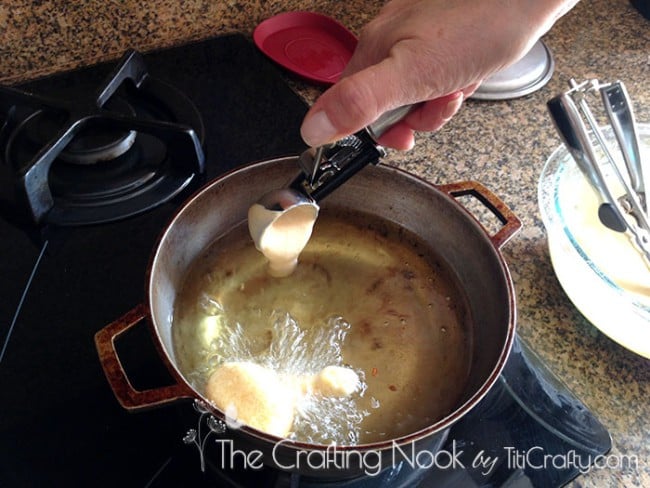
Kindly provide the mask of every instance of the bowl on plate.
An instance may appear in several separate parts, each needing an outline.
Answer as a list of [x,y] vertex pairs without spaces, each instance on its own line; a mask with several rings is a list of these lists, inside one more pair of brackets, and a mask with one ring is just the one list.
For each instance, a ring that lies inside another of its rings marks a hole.
[[[547,231],[550,256],[556,276],[569,298],[582,314],[599,330],[624,347],[646,358],[650,358],[650,264],[635,247],[628,233],[616,232],[605,227],[598,219],[599,199],[564,145],[560,145],[549,157],[541,173],[538,185],[538,198],[542,218]],[[642,160],[650,162],[650,124],[638,124]],[[607,126],[603,131],[612,148],[617,148],[613,131]],[[608,162],[601,162],[606,179],[615,178],[613,169]]]

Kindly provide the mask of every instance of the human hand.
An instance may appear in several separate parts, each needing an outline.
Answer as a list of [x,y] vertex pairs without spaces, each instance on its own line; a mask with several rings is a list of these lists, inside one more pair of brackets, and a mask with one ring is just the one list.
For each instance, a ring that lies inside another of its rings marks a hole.
[[334,141],[359,130],[375,121],[382,113],[403,105],[421,103],[408,116],[382,135],[379,142],[388,147],[405,150],[414,146],[414,131],[435,131],[444,125],[459,109],[464,99],[472,94],[484,79],[520,59],[559,17],[576,4],[578,0],[453,0],[391,0],[362,31],[356,49],[339,82],[326,91],[315,103],[306,116],[301,129],[302,137],[309,146],[317,146]]

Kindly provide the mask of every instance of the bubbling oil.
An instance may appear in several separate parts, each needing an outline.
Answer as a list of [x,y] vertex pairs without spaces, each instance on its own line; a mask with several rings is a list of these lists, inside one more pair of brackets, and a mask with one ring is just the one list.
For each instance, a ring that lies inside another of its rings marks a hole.
[[330,365],[348,366],[360,376],[361,384],[355,393],[346,397],[305,396],[298,404],[290,439],[320,444],[356,445],[400,437],[430,425],[454,410],[464,389],[471,364],[471,326],[466,299],[452,273],[422,241],[400,227],[370,215],[338,209],[323,210],[293,275],[279,279],[268,275],[266,259],[255,248],[244,224],[212,243],[190,268],[175,305],[172,330],[176,361],[181,372],[203,393],[210,374],[221,364],[230,361],[251,361],[286,375],[310,375]]

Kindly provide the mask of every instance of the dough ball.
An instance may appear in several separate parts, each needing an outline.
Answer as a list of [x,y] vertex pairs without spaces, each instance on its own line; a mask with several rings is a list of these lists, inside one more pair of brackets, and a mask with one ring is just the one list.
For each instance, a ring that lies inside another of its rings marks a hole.
[[351,395],[358,388],[360,381],[356,372],[349,368],[338,366],[327,366],[321,370],[318,374],[313,377],[312,384],[312,388],[314,392],[319,393],[324,396],[333,397],[342,397]]
[[296,394],[290,383],[282,381],[282,377],[272,370],[251,362],[226,362],[219,366],[211,375],[206,386],[206,395],[211,402],[224,412],[234,416],[237,421],[267,433],[281,437],[285,437],[290,433],[293,422],[296,399]]

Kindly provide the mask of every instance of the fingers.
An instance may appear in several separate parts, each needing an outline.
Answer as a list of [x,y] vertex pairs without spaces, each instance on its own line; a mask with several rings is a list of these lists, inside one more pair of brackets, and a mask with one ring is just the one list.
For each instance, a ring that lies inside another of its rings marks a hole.
[[469,98],[470,96],[474,94],[474,93],[482,83],[482,80],[476,82],[471,84],[463,89],[462,90],[465,99]]
[[405,120],[412,129],[418,131],[434,131],[439,129],[457,113],[461,106],[464,99],[463,91],[458,91],[451,94],[440,97],[424,103],[418,110],[411,113]]
[[414,131],[405,123],[399,123],[388,130],[380,137],[378,141],[381,145],[403,151],[409,150],[413,148],[415,143]]
[[301,127],[301,134],[306,143],[311,146],[318,146],[335,141],[346,135],[356,132],[376,120],[381,114],[390,109],[409,103],[401,98],[401,94],[392,87],[399,85],[399,81],[395,77],[395,69],[391,68],[392,62],[389,58],[380,63],[367,68],[342,79],[319,97],[306,116]]
[[[414,144],[414,131],[437,131],[457,113],[463,103],[465,91],[472,94],[476,87],[469,87],[465,90],[456,92],[424,103],[408,115],[405,120],[396,125],[384,133],[378,142],[385,146],[400,150],[410,150]],[[335,127],[325,111],[316,107],[315,113],[310,112],[306,118],[302,128],[301,133],[305,142],[313,147],[334,141],[346,135],[357,131],[374,121],[382,112],[378,112],[377,117],[371,117],[368,123],[361,122],[358,129],[342,129]]]
[[459,91],[422,104],[419,108],[410,113],[405,120],[393,127],[381,136],[378,142],[385,146],[400,150],[410,150],[414,145],[414,131],[424,131],[431,132],[439,130],[445,124],[457,113],[461,106],[464,99],[464,93]]
[[[437,131],[454,116],[460,108],[464,99],[464,93],[459,91],[425,103],[409,114],[406,119],[385,132],[378,141],[382,145],[399,150],[410,150],[415,145],[414,131]],[[316,124],[332,124],[329,120],[324,121],[317,118],[324,117],[324,110],[312,115]],[[335,127],[325,129],[331,133],[339,133]],[[327,142],[317,142],[313,145],[321,145]],[[357,131],[349,131],[352,133]]]

